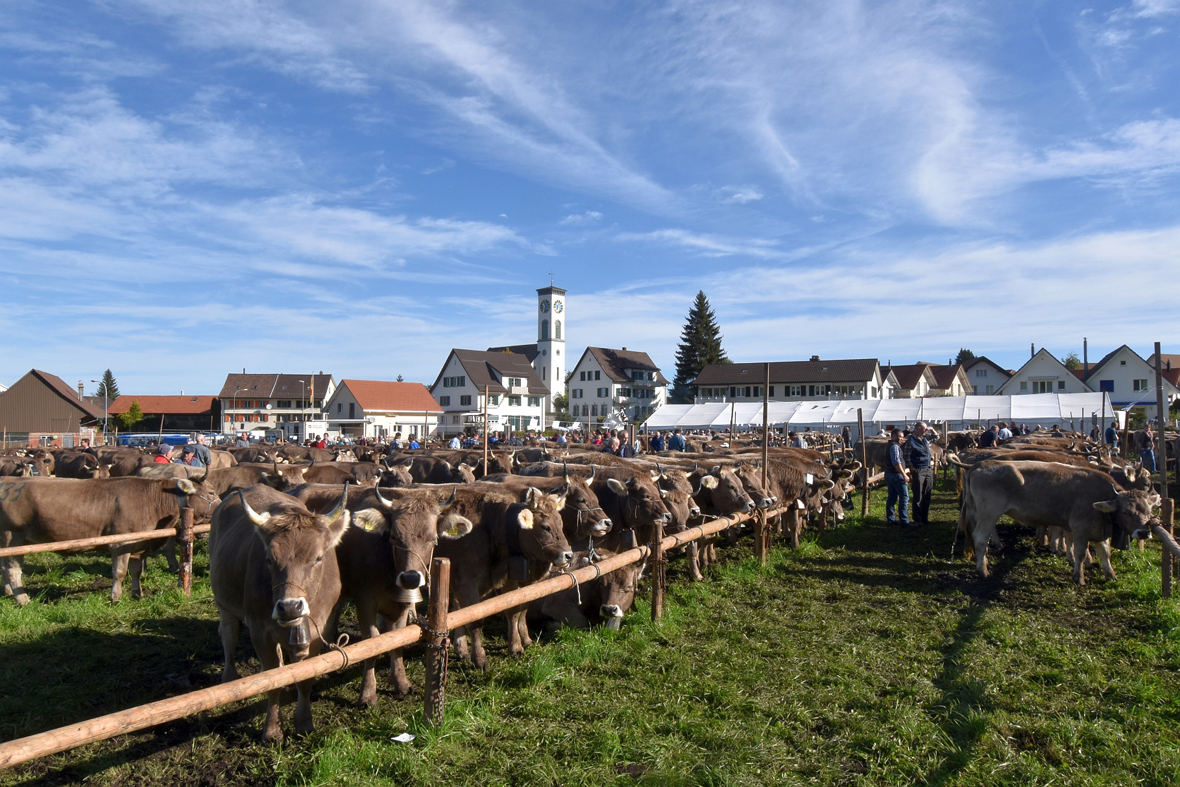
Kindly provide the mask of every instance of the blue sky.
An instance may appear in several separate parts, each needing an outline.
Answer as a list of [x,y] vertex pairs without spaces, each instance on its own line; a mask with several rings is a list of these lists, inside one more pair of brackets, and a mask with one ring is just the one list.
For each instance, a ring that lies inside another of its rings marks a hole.
[[0,382],[10,384],[34,366],[72,383],[112,368],[124,393],[217,392],[227,371],[324,371],[346,378],[433,380],[448,350],[534,340],[536,288],[553,280],[569,291],[568,349],[576,356],[586,344],[647,350],[672,376],[677,339],[695,292],[703,288],[717,312],[730,358],[744,361],[850,357],[943,362],[963,345],[1015,368],[1034,342],[1064,356],[1088,336],[1093,358],[1125,342],[1145,354],[1156,339],[1174,351],[1180,340],[1175,305],[1180,298],[1180,0],[1113,2],[590,2],[294,2],[123,0],[60,3],[11,0],[0,6],[0,331]]

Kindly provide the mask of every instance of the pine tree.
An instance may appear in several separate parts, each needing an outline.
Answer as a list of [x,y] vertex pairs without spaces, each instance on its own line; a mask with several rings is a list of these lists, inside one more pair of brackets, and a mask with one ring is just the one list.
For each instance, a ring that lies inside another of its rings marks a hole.
[[966,365],[976,358],[975,354],[969,349],[965,348],[961,348],[955,359],[955,364]]
[[116,418],[125,430],[130,430],[144,418],[142,410],[137,400],[133,400],[127,412],[119,414]]
[[107,369],[103,374],[96,392],[96,397],[103,397],[105,393],[107,400],[112,402],[119,397],[119,392],[117,384],[111,370]]
[[673,392],[674,401],[688,403],[692,401],[693,395],[691,383],[706,365],[730,362],[722,347],[722,337],[712,309],[703,291],[699,291],[688,315],[676,356],[677,361]]

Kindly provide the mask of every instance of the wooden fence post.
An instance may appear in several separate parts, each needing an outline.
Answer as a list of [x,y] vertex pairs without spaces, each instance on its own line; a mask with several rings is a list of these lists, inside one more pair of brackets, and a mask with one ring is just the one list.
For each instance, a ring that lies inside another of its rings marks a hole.
[[[768,490],[769,406],[770,363],[765,363],[765,378],[763,392],[763,417],[762,450],[761,481],[763,489]],[[762,566],[766,567],[770,536],[768,518],[763,510],[757,520],[756,545],[756,553]]]
[[[1161,573],[1161,597],[1167,599],[1172,597],[1174,568],[1177,562],[1166,546],[1162,550]],[[1170,534],[1174,535],[1174,499],[1164,498],[1161,505],[1161,527]]]
[[662,520],[657,519],[654,525],[650,554],[650,558],[652,562],[652,587],[651,620],[656,621],[662,617],[662,608],[666,577],[665,572],[665,563],[663,551],[663,524]]
[[188,505],[186,500],[185,506],[181,508],[178,529],[178,538],[181,550],[180,571],[178,581],[179,586],[186,597],[191,596],[193,569],[194,537],[194,513],[192,508]]
[[869,467],[867,461],[867,441],[864,428],[863,411],[862,407],[857,409],[858,426],[858,430],[861,446],[861,459],[864,482],[863,481],[861,514],[862,520],[867,518],[869,503]]
[[450,561],[446,558],[434,558],[432,563],[428,620],[429,629],[426,633],[426,672],[424,706],[424,719],[427,725],[440,726],[444,716],[445,692],[450,642],[448,636],[448,620]]

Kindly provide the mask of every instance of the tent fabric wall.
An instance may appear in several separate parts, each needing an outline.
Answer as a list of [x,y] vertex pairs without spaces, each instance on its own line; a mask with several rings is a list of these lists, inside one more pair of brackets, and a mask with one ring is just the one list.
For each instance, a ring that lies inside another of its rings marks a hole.
[[[1046,425],[1080,423],[1080,419],[1096,416],[1104,420],[1115,416],[1109,398],[1102,414],[1102,393],[1079,393],[1000,396],[934,397],[922,399],[862,400],[835,400],[771,402],[769,406],[769,423],[774,426],[835,428],[857,423],[857,409],[862,409],[867,431],[889,424],[911,424],[919,420],[937,423],[948,423],[956,427],[999,421]],[[762,404],[744,402],[689,405],[664,405],[648,418],[644,425],[651,430],[678,428],[695,429],[726,429],[732,423],[741,428],[762,427]]]

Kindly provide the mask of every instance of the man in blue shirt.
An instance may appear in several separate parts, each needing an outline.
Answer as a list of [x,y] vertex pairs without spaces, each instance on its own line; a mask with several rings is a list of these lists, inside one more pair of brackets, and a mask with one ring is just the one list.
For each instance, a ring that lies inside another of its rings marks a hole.
[[[908,517],[909,491],[907,484],[908,472],[905,467],[901,443],[902,430],[894,428],[890,434],[890,441],[887,448],[886,466],[884,476],[888,492],[886,507],[886,523],[891,524],[898,524],[900,516],[900,524],[904,526],[911,525]],[[897,515],[893,514],[897,505]]]
[[687,449],[686,443],[681,433],[681,429],[675,429],[671,439],[669,437],[667,449],[670,451],[686,451]]
[[981,436],[979,442],[979,448],[984,449],[997,447],[998,432],[997,428],[994,426],[984,432]]
[[1110,451],[1111,457],[1118,455],[1119,443],[1119,439],[1117,427],[1117,422],[1112,422],[1105,432],[1105,442]]
[[654,453],[658,453],[664,450],[664,440],[662,434],[656,433],[651,439],[650,443],[651,451]]
[[920,421],[915,426],[903,449],[905,464],[911,470],[912,512],[913,525],[927,525],[933,487],[933,471],[930,447],[926,437],[927,425]]

